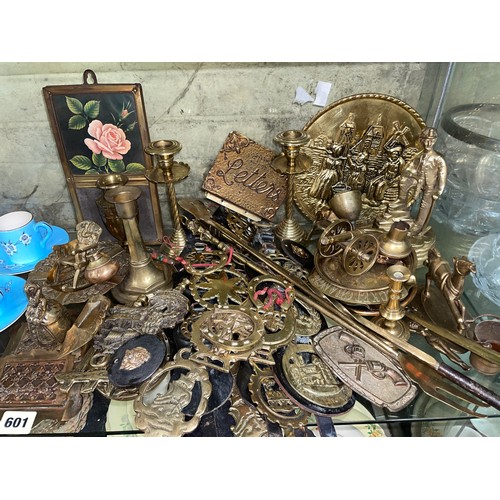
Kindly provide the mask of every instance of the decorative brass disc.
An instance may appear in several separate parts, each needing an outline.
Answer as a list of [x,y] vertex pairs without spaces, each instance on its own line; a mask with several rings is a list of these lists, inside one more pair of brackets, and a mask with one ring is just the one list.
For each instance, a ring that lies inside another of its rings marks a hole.
[[212,273],[208,275],[195,275],[188,285],[195,301],[208,309],[218,306],[238,305],[244,302],[248,296],[247,285],[248,287],[247,279],[242,273],[237,271],[232,267],[226,268],[217,273]]
[[[395,97],[378,94],[357,94],[338,100],[325,108],[310,120],[303,129],[311,139],[301,150],[313,160],[311,168],[295,176],[294,200],[303,214],[312,221],[316,221],[316,215],[320,209],[328,209],[329,187],[337,182],[343,182],[353,189],[359,189],[363,194],[363,207],[357,222],[361,225],[371,226],[375,219],[386,210],[387,204],[397,192],[402,164],[415,155],[420,148],[417,141],[421,131],[425,126],[425,122],[413,108]],[[394,162],[395,170],[391,167],[391,155],[395,155]]]
[[336,377],[330,369],[316,353],[312,344],[291,344],[274,355],[276,362],[274,369],[277,381],[288,396],[299,406],[312,413],[322,415],[330,415],[347,412],[355,403],[351,389]]

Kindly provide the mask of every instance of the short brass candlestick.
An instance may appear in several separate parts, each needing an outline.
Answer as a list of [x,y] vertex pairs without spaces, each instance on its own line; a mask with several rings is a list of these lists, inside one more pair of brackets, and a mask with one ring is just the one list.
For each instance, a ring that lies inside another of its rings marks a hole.
[[133,186],[119,186],[106,192],[105,197],[107,201],[114,203],[118,217],[123,221],[130,258],[130,266],[128,274],[122,282],[111,290],[112,295],[119,303],[128,304],[133,302],[141,295],[160,290],[172,289],[172,272],[166,265],[163,272],[155,266],[149,254],[146,252],[137,221],[138,209],[137,199],[141,196],[141,190]]
[[272,165],[275,171],[288,176],[288,181],[287,194],[285,208],[285,219],[279,223],[275,229],[275,235],[282,240],[286,239],[298,242],[305,240],[308,235],[293,218],[294,177],[296,174],[301,173],[308,169],[312,163],[311,159],[306,155],[300,152],[300,148],[309,141],[309,136],[302,131],[292,130],[288,130],[277,135],[273,140],[282,146],[282,154],[275,158]]
[[164,243],[160,248],[160,252],[171,257],[179,256],[182,252],[187,242],[187,239],[181,223],[174,184],[187,177],[190,169],[187,164],[180,162],[174,162],[174,155],[179,152],[182,148],[181,144],[177,141],[173,140],[160,140],[149,143],[145,150],[145,152],[153,157],[153,169],[147,171],[145,175],[151,182],[158,183],[165,183],[173,227],[173,231],[168,244]]
[[396,337],[406,340],[410,339],[410,333],[408,325],[402,321],[405,315],[404,309],[401,305],[402,292],[404,283],[408,281],[412,276],[410,269],[402,265],[396,264],[387,268],[387,275],[390,280],[389,299],[387,303],[380,306],[380,317],[375,320],[375,323],[382,327]]

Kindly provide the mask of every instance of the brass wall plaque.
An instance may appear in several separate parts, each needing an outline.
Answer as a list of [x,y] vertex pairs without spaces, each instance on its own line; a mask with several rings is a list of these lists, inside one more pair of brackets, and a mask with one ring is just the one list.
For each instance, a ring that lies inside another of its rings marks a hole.
[[208,198],[232,209],[238,213],[256,221],[263,219],[271,220],[275,215],[286,197],[287,185],[287,176],[278,173],[272,168],[271,164],[277,153],[258,144],[245,136],[233,131],[227,137],[204,181],[202,187],[206,192]]

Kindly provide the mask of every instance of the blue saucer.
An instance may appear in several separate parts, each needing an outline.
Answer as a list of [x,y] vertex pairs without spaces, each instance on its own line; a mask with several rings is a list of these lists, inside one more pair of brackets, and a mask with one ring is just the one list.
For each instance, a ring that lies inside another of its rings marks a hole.
[[52,247],[55,245],[65,244],[69,242],[69,234],[63,229],[57,226],[52,226],[53,230],[52,234],[45,246],[45,255],[41,258],[29,263],[21,264],[9,264],[0,259],[0,276],[24,274],[33,270],[37,263],[46,258],[52,251]]
[[0,299],[0,332],[4,330],[10,326],[22,316],[26,309],[28,304],[28,300],[24,288],[26,281],[25,279],[15,276],[0,276],[0,293],[2,296]]

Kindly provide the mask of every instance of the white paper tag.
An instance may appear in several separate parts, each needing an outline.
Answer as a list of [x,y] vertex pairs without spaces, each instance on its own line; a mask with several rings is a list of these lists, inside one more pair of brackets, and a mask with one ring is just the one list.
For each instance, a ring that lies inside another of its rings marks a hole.
[[332,84],[329,82],[318,81],[316,88],[316,98],[312,105],[323,107],[326,105],[328,98],[329,93],[331,89]]
[[37,413],[36,411],[5,411],[0,422],[0,434],[29,434],[35,420]]
[[297,87],[296,89],[296,93],[295,97],[294,102],[295,103],[302,105],[308,102],[313,102],[313,98],[306,90],[301,87]]

